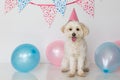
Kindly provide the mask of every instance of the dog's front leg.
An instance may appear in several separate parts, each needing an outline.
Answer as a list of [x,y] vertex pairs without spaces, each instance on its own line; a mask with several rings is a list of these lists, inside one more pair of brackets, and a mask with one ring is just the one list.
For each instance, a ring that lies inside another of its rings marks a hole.
[[61,64],[61,68],[62,72],[67,72],[69,69],[69,61],[67,57],[64,57]]
[[84,77],[85,76],[85,72],[83,71],[85,58],[84,56],[79,56],[78,59],[78,67],[77,65],[78,71],[77,72],[78,76]]
[[84,69],[83,67],[84,72],[89,72],[88,63],[87,57],[86,56],[84,63]]
[[76,69],[76,65],[77,65],[75,57],[71,56],[70,59],[70,70],[69,75],[70,77],[74,77],[75,75]]

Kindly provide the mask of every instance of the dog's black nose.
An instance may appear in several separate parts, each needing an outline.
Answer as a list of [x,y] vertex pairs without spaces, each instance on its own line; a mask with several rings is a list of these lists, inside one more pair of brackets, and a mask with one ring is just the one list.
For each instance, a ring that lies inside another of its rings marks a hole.
[[77,35],[75,33],[71,33],[73,34],[71,35],[75,37]]

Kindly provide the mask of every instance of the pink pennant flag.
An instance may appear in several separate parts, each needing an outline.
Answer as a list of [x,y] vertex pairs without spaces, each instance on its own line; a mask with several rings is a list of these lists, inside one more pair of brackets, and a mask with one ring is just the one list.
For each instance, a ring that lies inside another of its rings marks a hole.
[[5,8],[4,6],[5,13],[7,13],[12,10],[12,9],[16,7],[17,3],[17,0],[5,0]]
[[77,3],[77,4],[81,6],[85,12],[92,16],[94,16],[94,5],[95,1],[93,0],[78,0]]
[[50,27],[53,22],[57,12],[55,6],[40,6],[43,12],[43,15],[46,21],[49,25]]

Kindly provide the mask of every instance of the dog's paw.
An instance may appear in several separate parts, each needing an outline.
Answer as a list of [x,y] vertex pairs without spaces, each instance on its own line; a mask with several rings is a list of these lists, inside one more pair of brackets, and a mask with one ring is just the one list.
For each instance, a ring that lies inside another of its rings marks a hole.
[[75,75],[75,73],[70,72],[69,75],[69,77],[74,77]]
[[63,68],[62,67],[61,72],[68,72],[70,70],[67,68]]
[[85,72],[89,72],[89,68],[84,68],[83,71]]
[[81,77],[85,77],[85,72],[83,71],[79,71],[78,70],[77,75]]

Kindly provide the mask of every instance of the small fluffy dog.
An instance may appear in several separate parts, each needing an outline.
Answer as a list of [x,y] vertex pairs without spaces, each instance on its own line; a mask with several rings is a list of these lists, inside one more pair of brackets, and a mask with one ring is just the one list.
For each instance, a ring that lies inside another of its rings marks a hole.
[[62,27],[62,31],[65,35],[67,37],[67,41],[65,43],[65,47],[64,45],[65,50],[65,54],[63,59],[62,61],[61,68],[62,72],[66,72],[69,71],[69,76],[71,77],[75,76],[76,70],[77,72],[77,74],[82,77],[85,76],[85,72],[88,72],[89,71],[86,61],[87,63],[86,57],[87,49],[87,45],[85,40],[84,37],[88,35],[89,31],[87,27],[82,23],[81,23],[78,21],[68,21],[68,23]]

